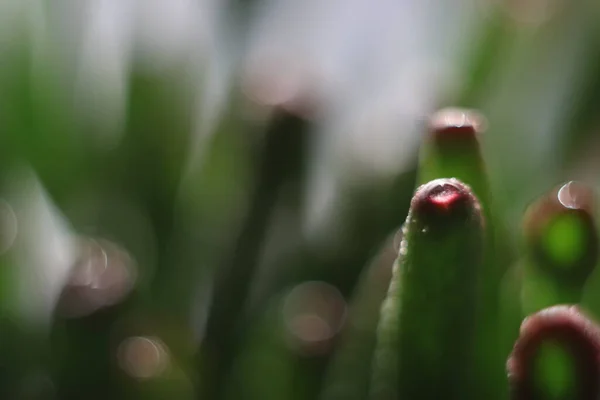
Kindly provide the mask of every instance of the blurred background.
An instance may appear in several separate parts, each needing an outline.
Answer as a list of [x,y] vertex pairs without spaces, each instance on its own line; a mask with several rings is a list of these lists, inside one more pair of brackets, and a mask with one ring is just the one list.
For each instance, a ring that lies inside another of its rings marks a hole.
[[386,293],[403,223],[414,188],[419,148],[427,117],[439,108],[453,106],[477,109],[487,120],[481,141],[500,223],[508,229],[509,246],[519,248],[522,215],[528,203],[557,184],[574,178],[597,186],[600,176],[600,5],[595,1],[533,0],[350,0],[306,1],[272,0],[0,0],[0,397],[8,399],[365,399],[379,307]]

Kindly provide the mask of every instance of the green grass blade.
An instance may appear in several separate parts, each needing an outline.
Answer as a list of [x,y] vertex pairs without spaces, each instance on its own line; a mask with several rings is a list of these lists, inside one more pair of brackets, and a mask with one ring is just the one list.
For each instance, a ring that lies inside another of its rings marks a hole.
[[420,187],[413,198],[405,226],[404,237],[387,298],[382,310],[371,391],[371,399],[404,398],[408,399],[429,398],[463,399],[476,397],[472,385],[475,349],[478,285],[483,260],[484,228],[479,202],[467,186],[455,179],[443,179],[430,182]]
[[502,221],[495,212],[486,165],[481,152],[480,137],[484,128],[485,122],[482,116],[471,110],[450,108],[441,110],[431,117],[421,148],[419,164],[418,179],[419,185],[438,178],[456,178],[468,185],[481,203],[483,216],[487,222],[486,227],[484,263],[480,277],[482,286],[479,295],[480,308],[479,329],[476,340],[478,364],[476,371],[480,375],[479,379],[482,383],[479,387],[481,398],[502,398],[503,383],[504,379],[501,366],[503,360],[510,347],[503,348],[499,332],[499,301],[501,280],[511,262],[511,253]]

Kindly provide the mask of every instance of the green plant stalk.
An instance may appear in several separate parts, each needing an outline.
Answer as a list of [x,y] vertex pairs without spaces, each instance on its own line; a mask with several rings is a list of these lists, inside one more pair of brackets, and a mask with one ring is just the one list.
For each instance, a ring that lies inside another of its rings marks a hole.
[[51,333],[53,372],[57,397],[63,399],[73,399],[88,397],[92,393],[96,396],[110,398],[118,398],[119,388],[118,384],[115,380],[115,350],[114,345],[111,341],[111,333],[109,327],[113,326],[131,307],[132,302],[128,301],[115,307],[105,308],[85,317],[69,320],[56,320]]
[[0,302],[0,398],[12,398],[18,395],[19,388],[27,377],[33,371],[38,368],[46,361],[47,351],[47,344],[38,327],[33,327],[23,321],[23,319],[15,305],[15,286],[17,279],[14,268],[18,266],[5,255],[1,255],[0,260],[1,276],[3,285]]
[[63,50],[55,41],[49,40],[52,50],[45,53],[43,57],[34,58],[35,48],[35,40],[30,32],[15,32],[15,36],[7,47],[3,47],[3,62],[0,68],[0,117],[3,121],[0,130],[0,142],[2,163],[13,162],[21,163],[25,160],[34,169],[53,200],[62,206],[71,192],[75,188],[85,182],[87,169],[86,158],[74,123],[76,116],[71,107],[70,91],[61,75],[62,60],[55,56]]
[[368,267],[363,273],[357,286],[351,305],[348,318],[350,322],[342,332],[339,344],[328,369],[321,395],[319,400],[363,400],[368,394],[371,365],[364,360],[372,359],[377,340],[377,327],[381,305],[390,283],[392,266],[397,255],[398,248],[394,247],[397,235],[395,234],[388,238]]
[[129,195],[149,217],[152,231],[156,239],[157,264],[154,270],[146,274],[154,276],[150,288],[151,300],[158,306],[181,315],[182,311],[175,299],[179,296],[189,300],[191,296],[187,287],[182,286],[176,297],[174,293],[165,293],[164,288],[172,288],[163,284],[171,281],[173,273],[183,274],[190,278],[191,272],[172,267],[173,250],[172,245],[172,237],[175,229],[174,224],[175,207],[183,173],[187,162],[194,129],[194,114],[197,106],[196,99],[197,94],[193,92],[192,76],[187,65],[175,65],[172,71],[167,73],[148,70],[137,59],[131,67],[132,71],[129,77],[129,86],[124,135],[118,147],[108,155],[108,163],[111,167],[98,171],[98,175],[110,185],[116,185],[118,190]]
[[[173,318],[159,317],[149,304],[142,304],[139,297],[135,295],[115,306],[100,309],[90,315],[73,319],[65,319],[57,318],[52,332],[53,356],[57,398],[64,399],[96,398],[135,399],[151,399],[164,398],[168,395],[178,399],[192,399],[194,390],[190,377],[191,360],[186,360],[191,352],[189,331],[173,324]],[[167,344],[167,359],[164,370],[148,375],[145,380],[131,374],[123,367],[132,362],[142,364],[141,368],[152,368],[152,361],[148,361],[148,353],[128,361],[121,346],[125,339],[135,336],[147,336],[156,337]]]
[[220,117],[214,131],[204,144],[201,154],[193,154],[189,169],[182,180],[174,211],[174,231],[169,249],[169,264],[155,281],[155,295],[158,299],[159,306],[171,314],[176,314],[185,321],[192,315],[199,282],[210,274],[219,257],[226,251],[233,234],[232,227],[237,226],[242,215],[252,176],[252,165],[251,161],[254,139],[241,115],[239,99],[229,101],[226,112]]
[[505,4],[492,5],[488,3],[487,5],[494,8],[490,11],[488,18],[481,21],[482,25],[476,35],[475,43],[470,47],[474,50],[467,55],[464,67],[464,84],[454,103],[462,107],[480,107],[492,92],[496,77],[500,70],[504,57],[509,54],[515,40],[516,35],[513,22],[505,9]]
[[[52,341],[63,351],[55,354],[61,365],[57,369],[58,390],[64,398],[83,396],[86,389],[113,396],[121,389],[114,377],[114,349],[110,343],[111,325],[132,309],[140,313],[156,311],[160,305],[180,315],[180,310],[175,308],[175,302],[165,301],[166,296],[152,285],[151,276],[158,282],[169,277],[170,258],[169,249],[172,232],[175,200],[186,159],[192,127],[194,103],[190,84],[186,80],[189,76],[182,65],[177,66],[178,77],[146,70],[138,62],[132,65],[127,102],[123,137],[116,147],[97,149],[86,142],[87,182],[76,187],[85,194],[90,189],[100,197],[107,193],[116,194],[117,198],[133,204],[137,211],[148,216],[152,238],[156,239],[155,248],[131,246],[138,243],[138,238],[131,238],[127,225],[129,214],[119,215],[117,210],[105,210],[110,196],[99,205],[95,203],[92,214],[76,215],[77,211],[67,208],[67,213],[77,230],[87,230],[91,226],[102,234],[117,240],[131,252],[139,267],[135,294],[124,303],[100,310],[88,316],[71,320],[58,320],[53,328]],[[156,251],[157,262],[143,262],[151,258],[144,253]],[[82,194],[69,192],[69,201]],[[62,348],[62,340],[71,344]],[[94,126],[86,126],[90,130],[99,129]],[[89,369],[81,368],[82,365],[91,365]],[[132,219],[132,227],[138,221]],[[88,346],[95,350],[86,350]]]
[[468,185],[481,203],[484,216],[491,221],[492,213],[492,203],[490,186],[485,163],[482,155],[479,137],[482,133],[485,122],[481,116],[467,109],[449,108],[440,110],[429,119],[420,150],[417,183],[421,185],[439,178],[456,178]]
[[232,369],[227,392],[224,398],[234,400],[256,400],[303,399],[301,377],[294,375],[294,357],[289,346],[285,341],[285,329],[282,323],[281,308],[283,297],[280,295],[273,298],[260,317],[255,319],[246,329],[246,333],[242,339],[241,349]]
[[504,346],[499,333],[499,307],[500,285],[512,257],[506,241],[501,220],[496,216],[486,167],[482,154],[479,139],[485,123],[482,117],[471,111],[464,109],[450,109],[441,110],[431,117],[421,148],[417,181],[420,185],[438,178],[456,178],[468,185],[480,201],[484,217],[487,222],[484,255],[484,263],[480,277],[481,285],[478,299],[481,304],[478,331],[476,338],[477,356],[477,364],[476,373],[480,375],[478,379],[483,382],[479,387],[481,398],[493,399],[503,397],[502,391],[505,390],[502,362],[510,347]]
[[[42,325],[33,320],[27,315],[23,315],[22,284],[20,280],[24,275],[20,268],[25,265],[18,260],[18,253],[27,247],[24,243],[23,235],[28,233],[27,228],[20,225],[14,225],[21,231],[14,231],[22,236],[11,237],[7,210],[2,210],[0,217],[0,224],[1,238],[3,250],[0,254],[0,398],[18,398],[25,381],[32,373],[41,368],[47,360],[48,348]],[[14,212],[15,223],[25,224],[23,216],[32,209],[25,207],[18,208],[17,201],[22,201],[22,197],[13,196],[12,170],[13,166],[7,163],[0,167],[0,198],[8,203],[2,207],[11,207],[10,213]]]
[[[344,188],[344,201],[340,208],[340,220],[344,222],[343,234],[336,236],[332,243],[327,246],[316,246],[310,243],[301,243],[298,247],[276,259],[274,263],[266,268],[272,271],[270,278],[271,283],[254,300],[250,313],[252,318],[264,308],[270,298],[285,288],[293,286],[305,281],[323,281],[336,287],[346,299],[353,295],[361,273],[369,261],[375,254],[380,244],[396,225],[398,220],[405,217],[410,203],[410,191],[414,188],[415,176],[415,168],[398,174],[389,180],[375,182],[365,185]],[[313,356],[313,360],[307,362],[301,355],[297,360],[299,364],[296,374],[310,374],[312,378],[303,380],[308,387],[304,387],[305,398],[314,399],[327,389],[328,383],[326,375],[331,363],[337,364],[333,351],[324,354]],[[365,372],[370,370],[366,365],[355,372],[365,379]],[[312,363],[312,367],[303,367]],[[370,379],[367,372],[366,380]]]
[[[346,298],[352,296],[358,282],[361,273],[391,230],[397,228],[397,221],[405,217],[409,207],[412,191],[415,187],[416,169],[412,164],[409,170],[400,172],[391,179],[354,186],[347,186],[342,189],[344,202],[340,206],[340,219],[344,224],[344,230],[327,246],[315,246],[310,243],[303,243],[297,248],[277,259],[275,265],[269,267],[276,275],[263,298],[259,299],[256,309],[260,310],[268,301],[269,297],[286,287],[305,281],[315,280],[324,281],[336,287]],[[293,267],[283,270],[279,265]],[[283,272],[277,274],[278,269]]]
[[502,349],[512,349],[519,335],[519,329],[523,318],[522,301],[521,303],[523,280],[523,269],[520,262],[517,262],[509,268],[502,280],[501,286],[500,297],[499,317],[501,322],[500,330],[501,343]]
[[461,399],[479,397],[473,392],[475,340],[479,276],[483,264],[484,236],[483,219],[478,201],[469,187],[454,179],[439,179],[420,186],[413,198],[405,226],[404,237],[387,298],[382,309],[370,399],[401,398],[405,399],[432,398]]
[[577,9],[581,14],[578,23],[584,25],[588,31],[585,37],[587,50],[582,59],[578,75],[580,79],[576,82],[577,96],[570,104],[571,108],[567,110],[562,134],[556,147],[562,151],[558,154],[561,158],[561,169],[567,169],[577,162],[582,150],[594,141],[597,123],[597,115],[596,111],[600,105],[600,46],[599,37],[600,29],[597,22],[597,16],[589,10],[589,6],[584,6]]
[[521,291],[521,307],[523,315],[527,315],[556,304],[580,304],[584,286],[569,286],[548,277],[535,271],[535,266],[528,264],[524,267],[529,270],[524,273]]
[[255,172],[255,184],[247,212],[231,250],[219,267],[205,332],[199,355],[201,387],[199,393],[199,398],[221,399],[225,395],[226,382],[239,346],[239,335],[238,330],[244,310],[244,306],[257,268],[265,237],[281,188],[296,172],[296,164],[289,161],[298,159],[295,155],[303,150],[309,125],[306,119],[283,108],[277,107],[266,129],[263,146],[259,153],[257,170]]

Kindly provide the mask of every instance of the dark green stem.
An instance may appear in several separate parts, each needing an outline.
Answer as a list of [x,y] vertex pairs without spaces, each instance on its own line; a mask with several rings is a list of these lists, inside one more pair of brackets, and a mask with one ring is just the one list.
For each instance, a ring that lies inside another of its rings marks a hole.
[[259,261],[265,237],[280,190],[295,168],[297,155],[305,145],[306,120],[280,108],[275,114],[266,132],[256,175],[256,185],[252,194],[245,219],[230,251],[217,270],[217,276],[204,338],[201,344],[200,356],[202,385],[199,399],[222,399],[232,364],[238,350],[240,320]]
[[482,116],[471,110],[456,108],[447,108],[439,111],[431,117],[424,137],[420,155],[418,183],[422,184],[434,179],[445,178],[456,178],[468,185],[481,202],[482,212],[487,222],[485,229],[486,233],[484,255],[484,263],[480,277],[481,283],[478,301],[481,305],[478,332],[476,337],[477,357],[477,367],[475,371],[482,383],[479,387],[481,397],[489,399],[503,397],[500,393],[504,388],[501,362],[510,348],[508,343],[505,349],[501,342],[499,320],[499,300],[501,280],[512,258],[510,249],[499,247],[506,242],[501,219],[497,217],[491,192],[487,168],[482,155],[480,140],[486,122]]

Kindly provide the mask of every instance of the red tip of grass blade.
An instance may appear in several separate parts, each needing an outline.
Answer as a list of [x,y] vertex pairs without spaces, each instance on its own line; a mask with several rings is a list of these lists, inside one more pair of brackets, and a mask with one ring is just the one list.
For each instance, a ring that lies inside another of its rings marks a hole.
[[464,215],[474,211],[479,212],[480,206],[478,201],[468,186],[456,179],[452,178],[446,178],[442,179],[437,179],[425,184],[418,188],[412,201],[412,208],[414,212],[420,216],[427,217],[427,216]]
[[430,119],[429,124],[430,131],[436,140],[445,139],[472,138],[485,130],[485,119],[479,114],[471,110],[456,108],[448,108],[437,111]]

